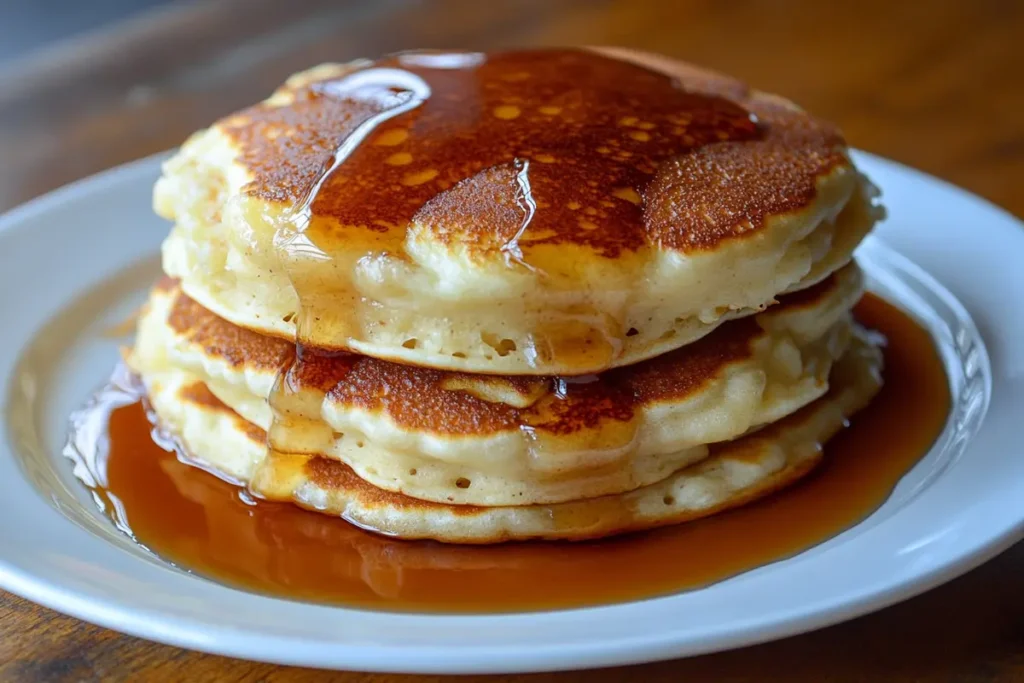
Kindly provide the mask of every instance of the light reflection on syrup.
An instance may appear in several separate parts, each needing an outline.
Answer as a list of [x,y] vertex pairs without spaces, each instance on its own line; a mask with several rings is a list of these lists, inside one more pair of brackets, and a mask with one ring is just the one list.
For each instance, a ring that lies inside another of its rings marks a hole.
[[142,392],[139,383],[123,365],[119,364],[115,369],[108,385],[95,394],[85,406],[71,416],[68,439],[62,453],[74,463],[73,475],[88,488],[96,506],[109,517],[118,529],[134,538],[121,501],[109,487],[107,459],[110,453],[110,448],[108,427],[111,423],[111,416],[123,408],[141,402]]
[[[286,236],[276,241],[280,249],[287,253],[291,247],[287,237],[294,233],[302,233],[309,227],[312,215],[312,207],[324,185],[339,168],[379,126],[422,105],[430,96],[430,86],[416,74],[399,69],[372,68],[355,72],[344,79],[311,84],[311,91],[320,96],[364,103],[378,111],[361,122],[339,142],[330,161],[318,175],[303,197],[285,212],[281,229]],[[324,258],[331,258],[306,241],[307,248],[311,247]],[[291,261],[285,256],[285,263]]]
[[508,544],[490,547],[464,547],[381,538],[334,519],[289,505],[252,500],[234,486],[180,460],[168,443],[154,443],[146,414],[130,384],[120,380],[77,416],[68,454],[103,511],[138,542],[178,566],[235,586],[289,598],[389,610],[480,612],[559,608],[640,599],[703,586],[794,554],[830,538],[865,518],[884,501],[900,478],[925,453],[944,425],[950,407],[947,379],[927,333],[894,307],[869,294],[856,309],[861,322],[885,334],[886,385],[868,408],[854,418],[851,426],[826,444],[824,461],[817,471],[790,488],[742,508],[667,529],[597,542]]
[[505,258],[534,272],[539,272],[526,262],[519,242],[530,225],[537,210],[537,205],[533,196],[529,176],[530,164],[529,160],[514,159],[513,164],[516,169],[516,182],[519,189],[515,196],[515,203],[522,210],[523,214],[520,226],[513,236],[500,246],[500,251],[507,257]]

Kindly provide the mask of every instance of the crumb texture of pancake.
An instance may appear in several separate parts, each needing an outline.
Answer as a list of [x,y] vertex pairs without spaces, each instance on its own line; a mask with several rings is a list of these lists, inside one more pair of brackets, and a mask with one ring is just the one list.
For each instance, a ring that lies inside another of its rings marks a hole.
[[[639,364],[588,377],[555,377],[478,375],[416,367],[350,354],[306,358],[299,374],[289,373],[295,345],[235,326],[199,305],[177,288],[155,287],[142,317],[130,364],[148,383],[170,372],[200,383],[244,419],[269,433],[275,452],[320,456],[343,463],[375,487],[424,500],[469,505],[515,505],[553,503],[629,491],[658,482],[681,468],[708,457],[708,445],[729,440],[793,413],[827,392],[829,371],[849,345],[853,324],[849,310],[863,292],[863,275],[854,262],[809,289],[789,295],[760,315],[727,323],[697,342]],[[269,401],[280,372],[301,409],[273,421]]]
[[874,189],[853,165],[841,133],[791,103],[691,65],[638,52],[576,49],[478,53],[411,52],[347,64],[327,64],[293,76],[267,100],[198,131],[166,165],[154,191],[155,210],[175,224],[163,247],[163,267],[190,298],[239,327],[303,344],[446,370],[508,375],[587,375],[649,359],[696,341],[728,320],[757,313],[782,294],[813,286],[844,265],[881,214]]
[[149,399],[161,427],[179,441],[184,451],[204,466],[249,485],[254,492],[267,499],[290,501],[325,514],[338,515],[361,527],[404,538],[478,544],[530,539],[582,540],[683,522],[737,506],[790,484],[810,472],[822,457],[821,445],[872,399],[880,387],[882,356],[873,338],[858,328],[848,350],[832,370],[828,392],[799,411],[737,439],[712,446],[706,459],[675,471],[661,481],[624,493],[549,505],[491,506],[454,505],[421,500],[372,486],[344,463],[319,455],[267,453],[265,432],[220,401],[189,373],[171,368],[147,379]]

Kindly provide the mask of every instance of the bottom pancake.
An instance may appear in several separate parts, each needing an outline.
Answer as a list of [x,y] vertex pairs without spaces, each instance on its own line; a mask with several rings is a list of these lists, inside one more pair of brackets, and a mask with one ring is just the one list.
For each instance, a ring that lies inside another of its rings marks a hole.
[[550,505],[486,507],[428,502],[380,489],[359,478],[346,464],[323,457],[276,453],[266,456],[265,433],[220,402],[194,375],[178,370],[146,380],[149,399],[156,420],[189,457],[208,469],[248,485],[255,494],[271,500],[291,501],[307,508],[347,519],[351,523],[383,534],[412,539],[428,539],[456,543],[491,543],[526,539],[563,540],[591,539],[682,522],[740,505],[788,485],[810,472],[822,458],[822,444],[844,426],[849,417],[866,405],[881,387],[881,352],[867,333],[859,331],[847,352],[832,369],[829,393],[796,413],[738,439],[713,445],[709,458],[678,471],[660,482],[625,493]]

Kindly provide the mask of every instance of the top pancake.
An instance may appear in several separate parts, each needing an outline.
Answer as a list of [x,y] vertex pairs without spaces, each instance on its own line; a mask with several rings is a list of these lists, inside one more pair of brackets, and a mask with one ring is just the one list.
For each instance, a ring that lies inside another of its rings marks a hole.
[[298,336],[303,343],[440,368],[510,374],[585,374],[642,360],[693,341],[725,319],[759,310],[780,293],[810,285],[844,263],[877,216],[869,188],[850,163],[841,134],[782,99],[751,90],[739,82],[683,64],[636,53],[578,50],[540,50],[502,53],[404,53],[373,62],[326,65],[294,77],[265,102],[233,115],[192,137],[167,165],[154,193],[157,211],[177,224],[165,245],[165,268],[193,299],[235,324],[287,338]]

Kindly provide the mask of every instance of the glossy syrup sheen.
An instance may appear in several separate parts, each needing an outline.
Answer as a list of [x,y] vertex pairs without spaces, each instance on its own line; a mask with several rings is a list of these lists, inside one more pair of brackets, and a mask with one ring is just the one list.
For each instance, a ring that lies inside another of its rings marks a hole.
[[344,522],[284,504],[255,502],[236,487],[184,462],[154,442],[143,406],[137,402],[111,410],[105,488],[95,490],[111,516],[140,543],[180,567],[226,583],[269,594],[310,601],[395,610],[478,612],[559,608],[639,599],[700,587],[805,550],[855,525],[882,504],[900,478],[925,454],[945,424],[950,404],[947,379],[927,332],[893,306],[868,294],[855,310],[861,322],[885,334],[885,386],[872,404],[853,419],[851,426],[826,443],[824,460],[816,471],[788,489],[738,509],[666,529],[595,542],[509,544],[487,547],[464,547],[386,539],[360,530]]
[[[518,240],[584,243],[608,254],[645,245],[643,197],[661,162],[710,143],[755,139],[762,133],[755,115],[725,97],[690,91],[666,74],[590,51],[553,49],[491,53],[402,53],[353,67],[348,73],[297,88],[288,107],[257,105],[223,128],[240,142],[243,163],[255,176],[248,192],[294,207],[292,227],[305,233],[302,243],[325,252],[366,239],[381,245],[402,240],[414,217],[440,240],[501,247],[514,259]],[[285,139],[268,131],[288,132]]]

